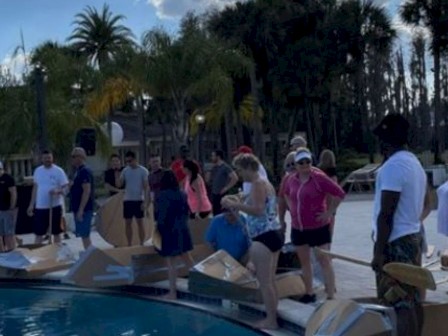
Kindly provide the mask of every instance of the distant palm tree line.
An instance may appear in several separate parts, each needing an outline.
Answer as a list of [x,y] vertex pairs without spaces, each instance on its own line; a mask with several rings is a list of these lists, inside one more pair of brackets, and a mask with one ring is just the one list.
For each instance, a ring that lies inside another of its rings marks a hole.
[[[50,141],[63,152],[70,146],[77,126],[88,125],[96,127],[117,109],[136,109],[147,116],[143,119],[162,125],[165,139],[169,134],[177,146],[186,142],[199,131],[195,115],[204,115],[206,132],[220,134],[221,146],[229,153],[238,145],[245,143],[254,147],[257,154],[271,158],[273,172],[278,174],[284,149],[278,141],[279,133],[286,132],[290,136],[299,131],[306,133],[310,146],[316,153],[326,146],[341,154],[346,150],[370,154],[371,160],[378,147],[369,129],[387,113],[398,112],[407,116],[413,126],[412,148],[422,151],[432,149],[437,161],[446,146],[445,128],[448,123],[448,64],[445,52],[448,41],[448,0],[433,1],[407,0],[401,4],[400,14],[404,22],[410,25],[427,28],[431,34],[431,42],[428,46],[422,34],[415,34],[410,47],[410,63],[406,64],[388,13],[372,1],[350,0],[343,1],[329,0],[322,1],[254,0],[199,16],[189,13],[182,20],[179,32],[174,36],[159,28],[148,30],[139,44],[130,29],[124,25],[124,15],[114,15],[106,4],[100,11],[90,6],[74,17],[74,29],[65,46],[46,41],[32,51],[31,65],[41,64],[47,71],[46,96]],[[8,85],[8,78],[2,77],[0,93],[0,128],[8,130],[0,135],[0,153],[12,153],[32,148],[36,138],[36,121],[32,73],[25,73],[23,87]],[[430,97],[426,77],[427,51],[429,46],[434,60],[434,97]],[[261,147],[263,134],[270,134],[269,152],[265,153]],[[152,96],[151,104],[143,105],[143,96]]]

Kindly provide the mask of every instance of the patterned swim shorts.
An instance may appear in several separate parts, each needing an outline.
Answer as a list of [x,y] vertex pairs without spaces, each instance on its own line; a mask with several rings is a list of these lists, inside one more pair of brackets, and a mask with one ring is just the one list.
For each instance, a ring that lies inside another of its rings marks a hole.
[[[384,272],[377,272],[376,274],[377,296],[381,304],[393,306],[397,308],[404,307],[410,308],[421,302],[418,289],[416,287],[404,284],[394,279]],[[421,253],[421,243],[422,237],[420,233],[416,233],[399,238],[391,242],[386,245],[384,257],[385,257],[384,264],[392,262],[398,262],[420,266],[419,261],[419,257]]]

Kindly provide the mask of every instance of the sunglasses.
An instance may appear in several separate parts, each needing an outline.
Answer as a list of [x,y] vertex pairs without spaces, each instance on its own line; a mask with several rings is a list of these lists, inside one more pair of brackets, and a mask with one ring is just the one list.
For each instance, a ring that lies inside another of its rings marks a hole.
[[309,165],[311,162],[311,160],[305,159],[303,160],[297,161],[296,164],[299,165],[305,165],[305,164]]

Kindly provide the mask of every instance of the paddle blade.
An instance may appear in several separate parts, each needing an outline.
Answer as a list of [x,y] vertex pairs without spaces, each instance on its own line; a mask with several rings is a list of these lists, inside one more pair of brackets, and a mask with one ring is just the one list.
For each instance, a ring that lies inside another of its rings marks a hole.
[[436,290],[436,284],[433,276],[431,272],[427,269],[418,266],[402,263],[398,263],[392,262],[384,265],[383,270],[392,277],[397,280],[403,283],[420,288],[423,288],[432,290]]

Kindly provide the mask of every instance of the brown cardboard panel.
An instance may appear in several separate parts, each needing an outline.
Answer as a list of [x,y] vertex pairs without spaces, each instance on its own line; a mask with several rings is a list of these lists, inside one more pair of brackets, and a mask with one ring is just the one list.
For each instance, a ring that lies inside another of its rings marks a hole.
[[18,278],[32,278],[39,277],[47,273],[70,268],[74,261],[68,259],[60,260],[59,252],[60,253],[62,249],[68,249],[67,247],[54,244],[49,245],[44,245],[40,247],[36,246],[32,249],[24,248],[23,247],[15,249],[12,253],[17,257],[21,256],[24,260],[28,260],[29,264],[26,266],[19,266],[15,267],[12,265],[4,266],[6,265],[0,266],[0,277],[5,278],[17,277]]
[[[67,283],[83,287],[92,287],[97,288],[123,285],[146,282],[154,282],[168,279],[166,264],[166,260],[157,254],[153,247],[149,246],[142,246],[124,247],[101,250],[92,246],[83,253],[81,257],[62,280],[63,283]],[[204,245],[195,245],[192,254],[194,260],[201,260],[211,254],[210,248]],[[183,276],[188,274],[188,269],[180,268],[178,275]]]
[[448,335],[448,326],[447,322],[448,312],[448,303],[426,303],[423,305],[424,315],[424,322],[422,336],[443,336]]
[[[231,300],[261,303],[262,299],[257,280],[250,271],[240,264],[224,251],[220,250],[215,253],[197,265],[190,271],[189,280],[189,290],[194,293],[224,298]],[[297,272],[279,274],[276,279],[276,285],[279,298],[304,294],[305,290],[302,278]]]
[[131,268],[132,256],[142,254],[155,254],[154,248],[146,246],[138,246],[114,248],[101,250],[92,246],[81,255],[81,257],[62,280],[62,282],[76,285],[84,287],[105,287],[123,285],[133,283],[133,273]]
[[[132,266],[134,273],[134,283],[155,282],[168,279],[166,260],[157,254],[143,254],[141,255],[134,255],[132,259]],[[202,261],[213,253],[212,249],[208,245],[203,244],[199,245],[195,245],[193,251],[190,252],[193,259],[196,263]],[[189,270],[181,264],[178,266],[178,277],[183,277],[188,276]]]
[[220,250],[215,253],[204,260],[200,263],[195,265],[194,269],[210,277],[231,282],[237,284],[244,284],[257,281],[250,271],[241,265],[224,250]]
[[320,334],[324,335],[345,336],[350,336],[390,335],[392,331],[389,324],[382,316],[379,312],[368,310],[355,302],[350,300],[332,300],[324,302],[320,307],[318,307],[308,321],[305,335],[310,336]]
[[[443,336],[448,335],[448,325],[446,321],[448,314],[448,303],[425,302],[423,303],[424,323],[423,327],[422,336]],[[365,303],[372,303],[377,304],[377,299],[373,297],[367,297],[365,298],[359,298],[353,299],[358,302]]]
[[[123,217],[123,193],[121,192],[107,199],[103,205],[98,210],[95,219],[95,226],[100,236],[107,242],[113,246],[118,247],[128,246],[125,231],[125,225]],[[149,217],[144,219],[145,241],[149,240],[153,225],[154,225],[152,204],[148,209]],[[139,245],[138,234],[138,229],[134,219],[133,224],[133,232],[132,245]]]

